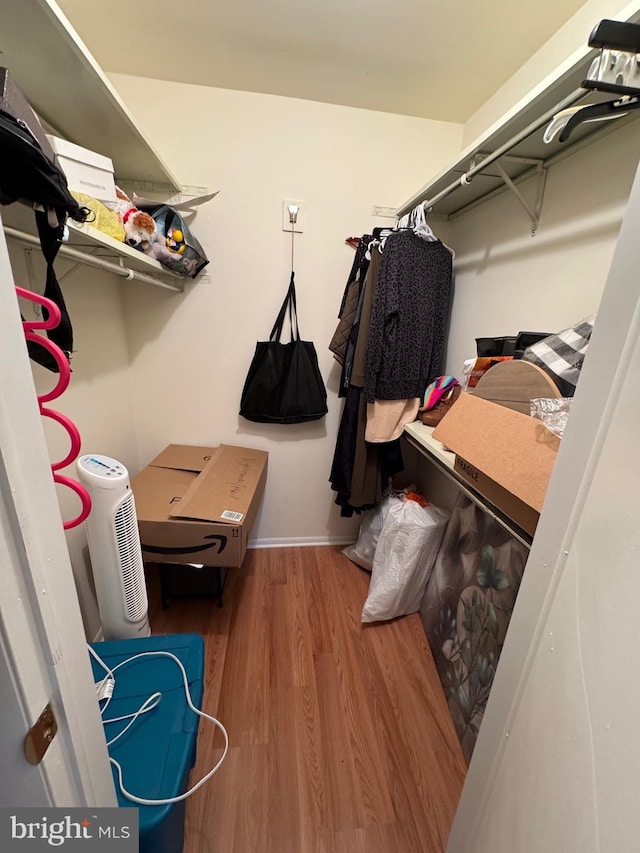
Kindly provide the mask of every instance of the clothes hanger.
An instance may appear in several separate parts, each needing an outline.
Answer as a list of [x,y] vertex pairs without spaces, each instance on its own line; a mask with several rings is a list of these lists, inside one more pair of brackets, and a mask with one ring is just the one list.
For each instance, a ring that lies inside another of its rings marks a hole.
[[75,492],[81,500],[81,511],[74,519],[64,521],[63,528],[67,530],[77,526],[85,521],[91,510],[91,498],[85,487],[75,480],[58,472],[76,459],[80,451],[81,441],[78,429],[68,416],[45,405],[63,394],[69,385],[71,372],[67,356],[55,343],[48,338],[38,335],[35,330],[48,330],[57,326],[61,319],[61,311],[57,304],[47,298],[17,286],[14,288],[19,296],[45,308],[47,313],[46,319],[23,321],[23,330],[25,339],[46,349],[58,365],[58,378],[54,388],[37,396],[40,414],[58,423],[66,432],[70,440],[70,449],[64,458],[50,465],[54,482]]
[[411,212],[410,219],[412,219],[412,229],[417,235],[431,242],[437,241],[438,239],[429,225],[426,220],[425,203],[419,205]]
[[429,241],[437,241],[438,239],[431,228],[427,223],[424,202],[414,208],[398,220],[397,227],[398,230],[407,229],[411,229],[418,235]]
[[[563,132],[573,117],[578,115],[581,111],[586,109],[586,105],[566,108],[555,115],[547,126],[543,135],[543,140],[545,144],[550,144],[558,134]],[[575,119],[575,123],[568,130],[565,135],[559,136],[559,141],[565,141],[578,123],[605,121],[623,117],[627,113],[619,112],[615,114],[589,117],[582,115]]]
[[[626,95],[614,100],[585,106],[570,115],[564,124],[557,141],[562,142],[567,141],[574,129],[582,123],[620,118],[629,113],[640,108],[640,95],[630,96]],[[546,130],[551,131],[551,124]]]
[[372,236],[373,238],[369,243],[366,256],[369,261],[371,258],[371,253],[374,247],[377,246],[379,252],[382,253],[387,237],[396,232],[397,229],[384,226],[376,227],[372,230]]
[[385,238],[396,231],[396,228],[385,226],[381,226],[379,227],[375,227],[372,231],[372,237],[379,239]]
[[558,142],[566,142],[575,128],[582,123],[619,118],[640,107],[640,28],[635,24],[604,19],[594,28],[589,40],[589,46],[601,49],[599,55],[595,57],[581,85],[585,89],[608,93],[617,97],[612,100],[590,105],[570,107],[554,115],[543,136],[544,143],[550,143],[559,132]]
[[374,237],[368,244],[365,254],[366,259],[370,261],[372,256],[372,252],[376,246],[381,253],[385,241],[378,237]]
[[[427,216],[426,203],[424,202],[417,206],[407,215],[399,220],[398,227],[409,227],[416,235],[429,242],[441,242],[444,247],[449,251],[453,258],[455,258],[455,251],[442,242],[433,231],[427,222]],[[406,226],[401,224],[406,221]]]

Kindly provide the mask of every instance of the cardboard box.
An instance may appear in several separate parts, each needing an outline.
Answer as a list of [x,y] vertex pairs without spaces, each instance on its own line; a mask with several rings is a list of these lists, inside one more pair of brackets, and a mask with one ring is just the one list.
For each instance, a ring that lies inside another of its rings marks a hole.
[[559,445],[559,439],[547,430],[540,421],[505,407],[468,394],[462,394],[434,431],[433,436],[456,454],[454,468],[458,475],[529,534],[533,535],[539,518]]
[[114,169],[111,159],[107,157],[55,136],[48,135],[47,138],[56,154],[67,179],[69,190],[83,193],[103,202],[116,202],[117,198],[115,190]]
[[245,554],[249,537],[265,487],[268,455],[265,451],[226,445],[214,448],[177,445],[170,445],[133,479],[132,483],[144,560],[151,562],[180,563],[199,563],[212,566],[240,567]]

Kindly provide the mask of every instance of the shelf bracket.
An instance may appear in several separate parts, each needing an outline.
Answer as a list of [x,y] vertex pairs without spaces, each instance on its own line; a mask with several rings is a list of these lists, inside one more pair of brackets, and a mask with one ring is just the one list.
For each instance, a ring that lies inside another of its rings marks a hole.
[[543,204],[547,175],[547,169],[544,161],[528,158],[508,157],[503,158],[535,166],[537,178],[537,186],[535,203],[533,207],[522,194],[514,182],[504,169],[500,163],[496,161],[495,166],[506,186],[513,192],[531,220],[531,237],[536,235]]

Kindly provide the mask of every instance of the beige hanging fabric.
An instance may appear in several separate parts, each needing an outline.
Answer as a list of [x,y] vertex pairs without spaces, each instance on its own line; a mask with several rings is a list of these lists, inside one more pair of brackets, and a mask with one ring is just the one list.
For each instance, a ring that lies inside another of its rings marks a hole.
[[365,440],[371,443],[381,443],[391,441],[400,437],[406,424],[415,421],[422,398],[413,398],[406,400],[376,400],[372,403],[367,404]]

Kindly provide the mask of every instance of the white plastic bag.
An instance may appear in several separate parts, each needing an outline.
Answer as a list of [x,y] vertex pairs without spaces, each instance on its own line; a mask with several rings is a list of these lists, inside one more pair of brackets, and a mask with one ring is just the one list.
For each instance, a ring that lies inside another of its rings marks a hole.
[[375,552],[379,536],[383,528],[384,522],[391,506],[395,503],[402,503],[402,496],[405,492],[389,492],[378,505],[364,513],[360,528],[357,542],[343,549],[342,553],[353,562],[370,572],[372,567]]
[[361,622],[386,620],[416,612],[422,600],[429,575],[434,564],[449,516],[445,512],[431,505],[424,507],[414,500],[408,499],[390,505],[375,551],[369,593],[362,612]]

